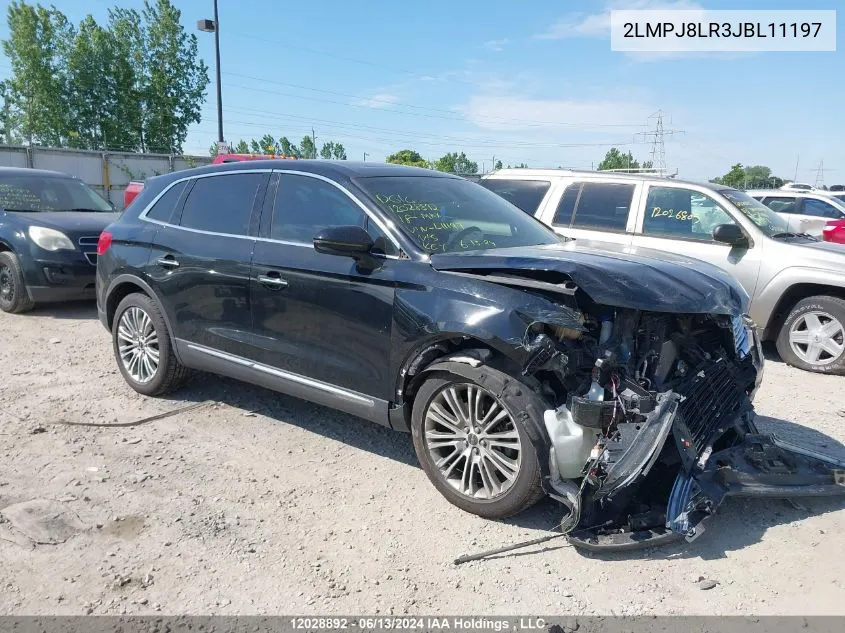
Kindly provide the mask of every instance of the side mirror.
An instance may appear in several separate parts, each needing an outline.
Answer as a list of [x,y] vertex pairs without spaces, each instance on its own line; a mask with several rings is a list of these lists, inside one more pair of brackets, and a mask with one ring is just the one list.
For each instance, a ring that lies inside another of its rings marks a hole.
[[326,228],[313,237],[313,243],[315,250],[320,253],[334,255],[348,256],[358,259],[368,254],[373,247],[374,243],[373,239],[362,227],[351,225],[349,226],[337,226]]
[[748,240],[740,227],[735,224],[722,224],[714,227],[713,232],[713,237],[714,241],[727,244],[734,246],[748,246]]

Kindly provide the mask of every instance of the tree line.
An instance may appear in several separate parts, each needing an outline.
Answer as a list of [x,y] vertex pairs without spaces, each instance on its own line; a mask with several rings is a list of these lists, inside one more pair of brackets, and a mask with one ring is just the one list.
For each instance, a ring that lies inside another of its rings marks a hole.
[[[304,136],[298,146],[293,144],[287,137],[283,136],[277,140],[271,135],[267,134],[257,140],[253,138],[248,142],[242,139],[232,147],[232,152],[240,154],[281,155],[305,159],[313,159],[318,157],[317,147],[312,136]],[[319,156],[324,159],[347,160],[347,155],[344,147],[340,142],[328,141],[323,143],[319,151]],[[211,145],[209,152],[211,156],[216,156],[218,152],[218,147],[216,143]]]
[[107,24],[99,25],[90,14],[74,26],[59,9],[15,0],[7,7],[8,38],[2,41],[2,48],[11,66],[10,78],[0,83],[0,135],[6,144],[26,142],[51,146],[101,150],[110,149],[146,152],[179,153],[186,139],[189,126],[201,120],[200,110],[209,81],[207,65],[199,58],[196,36],[185,31],[181,24],[181,12],[168,0],[146,0],[141,11],[116,7],[109,9]]

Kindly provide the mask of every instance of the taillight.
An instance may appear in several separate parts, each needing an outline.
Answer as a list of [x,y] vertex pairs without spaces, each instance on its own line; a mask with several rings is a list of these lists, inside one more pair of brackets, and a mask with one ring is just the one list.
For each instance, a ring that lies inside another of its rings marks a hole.
[[98,239],[97,248],[97,255],[100,256],[104,254],[108,249],[112,243],[113,237],[111,233],[107,231],[103,231],[100,235]]

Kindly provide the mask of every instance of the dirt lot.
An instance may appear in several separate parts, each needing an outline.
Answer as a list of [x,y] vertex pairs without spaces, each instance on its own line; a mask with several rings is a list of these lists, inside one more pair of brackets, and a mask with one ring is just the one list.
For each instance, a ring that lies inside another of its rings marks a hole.
[[[147,399],[128,389],[116,368],[108,338],[89,304],[38,310],[26,316],[0,315],[0,613],[71,614],[96,613],[362,613],[845,614],[845,513],[841,500],[728,501],[698,541],[623,556],[587,557],[561,542],[455,568],[451,561],[458,555],[540,536],[561,517],[554,503],[547,502],[508,522],[490,522],[459,511],[440,497],[416,463],[409,437],[317,406],[229,380],[209,376],[198,378],[184,391],[166,400]],[[845,379],[795,371],[772,357],[757,404],[764,430],[845,455]],[[52,527],[35,540],[64,542],[33,545],[7,519],[27,509],[53,516]],[[143,425],[110,428],[69,425],[65,422],[124,423],[210,398],[216,404]],[[708,590],[697,580],[701,577],[719,583]]]

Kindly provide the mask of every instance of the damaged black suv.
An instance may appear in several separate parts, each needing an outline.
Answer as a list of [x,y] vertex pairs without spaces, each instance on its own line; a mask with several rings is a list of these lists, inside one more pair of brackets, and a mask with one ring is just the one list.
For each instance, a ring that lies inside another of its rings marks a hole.
[[573,541],[589,547],[624,547],[675,534],[695,536],[698,524],[728,494],[793,494],[843,491],[835,482],[843,465],[758,433],[750,400],[761,379],[761,356],[754,328],[743,315],[749,298],[723,271],[693,259],[566,241],[489,190],[463,179],[423,169],[368,163],[269,160],[189,170],[150,179],[132,206],[100,237],[97,282],[99,317],[112,335],[116,363],[129,385],[141,394],[160,395],[182,385],[191,368],[223,374],[322,404],[410,433],[421,465],[435,486],[453,505],[493,519],[520,512],[548,494],[562,502],[569,512],[563,524]]

